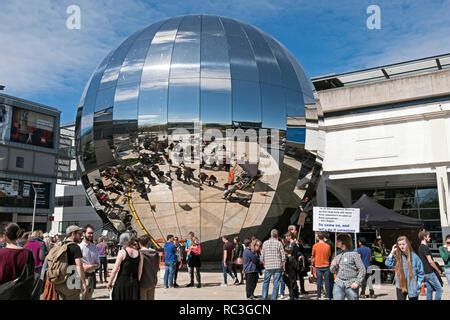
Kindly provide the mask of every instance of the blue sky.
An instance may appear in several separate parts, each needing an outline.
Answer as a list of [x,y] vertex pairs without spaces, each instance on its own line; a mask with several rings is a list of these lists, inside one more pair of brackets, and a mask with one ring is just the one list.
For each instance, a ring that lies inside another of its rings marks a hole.
[[[110,50],[119,45],[122,40],[137,30],[164,18],[177,15],[200,13],[216,14],[231,17],[254,25],[275,37],[293,53],[304,67],[309,76],[313,76],[350,71],[450,52],[450,0],[431,0],[427,1],[405,0],[340,0],[336,1],[326,0],[307,1],[303,0],[238,0],[163,0],[159,1],[127,0],[116,1],[110,0],[1,0],[0,19],[0,83],[7,86],[5,93],[62,109],[62,122],[66,123],[74,120],[77,105],[86,82],[98,64]],[[373,3],[381,8],[381,30],[370,30],[366,27],[367,7]],[[67,30],[66,25],[67,14],[66,10],[69,5],[78,5],[81,10],[81,30]]]

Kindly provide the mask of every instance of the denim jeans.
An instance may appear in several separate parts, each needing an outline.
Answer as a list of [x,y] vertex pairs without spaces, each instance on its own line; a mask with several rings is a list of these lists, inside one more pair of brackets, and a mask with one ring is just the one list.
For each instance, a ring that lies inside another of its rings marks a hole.
[[441,300],[443,289],[436,274],[433,272],[434,273],[425,274],[425,280],[427,291],[427,300],[433,300],[433,291],[436,291],[435,300]]
[[346,297],[349,300],[359,300],[359,296],[358,291],[359,293],[359,288],[357,289],[353,289],[349,287],[347,289],[343,283],[339,282],[335,282],[333,288],[333,300],[345,300]]
[[164,285],[165,289],[166,288],[168,287],[173,288],[174,274],[176,262],[173,263],[165,263],[164,283]]
[[270,270],[265,270],[264,272],[264,276],[262,292],[262,300],[266,300],[268,295],[270,281],[273,275],[273,283],[272,300],[276,300],[277,299],[280,281],[281,275],[281,270],[279,269],[272,269]]
[[447,279],[448,285],[450,285],[450,268],[445,268],[445,275]]
[[227,284],[227,274],[229,274],[233,280],[235,279],[231,269],[232,265],[232,262],[230,261],[226,262],[226,266],[225,267],[223,260],[222,262],[223,276],[224,280],[224,284]]
[[331,274],[328,266],[324,268],[316,268],[317,278],[317,298],[319,299],[321,298],[323,281],[322,282],[322,277],[323,275],[325,279],[325,283],[326,297],[327,299],[331,299],[331,278],[330,280]]
[[280,280],[280,295],[283,295],[284,297],[286,284],[283,277],[281,275]]

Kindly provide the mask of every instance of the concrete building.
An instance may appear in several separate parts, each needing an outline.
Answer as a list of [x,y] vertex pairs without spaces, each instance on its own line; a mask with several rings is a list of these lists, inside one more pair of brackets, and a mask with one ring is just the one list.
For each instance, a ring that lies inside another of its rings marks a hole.
[[55,195],[55,206],[52,225],[51,226],[51,232],[54,233],[64,234],[66,229],[70,225],[75,224],[81,226],[88,224],[95,226],[96,234],[100,234],[102,230],[102,222],[91,205],[87,198],[85,190],[80,182],[74,153],[75,141],[74,131],[76,126],[73,123],[61,126],[60,145],[58,167],[58,178]]
[[448,210],[450,206],[448,173],[450,169],[450,54],[342,74],[314,78],[313,82],[317,91],[318,106],[322,114],[319,118],[319,139],[324,156],[323,173],[317,194],[318,205],[339,206],[350,206],[364,193],[377,199],[379,203],[400,213],[422,219],[427,230],[431,231],[436,246],[450,231]]
[[50,217],[53,212],[56,180],[56,165],[59,146],[59,133],[60,111],[50,107],[0,93],[0,223],[16,222],[25,230],[32,230],[34,205],[36,206],[34,223],[34,229],[47,230],[50,224]]

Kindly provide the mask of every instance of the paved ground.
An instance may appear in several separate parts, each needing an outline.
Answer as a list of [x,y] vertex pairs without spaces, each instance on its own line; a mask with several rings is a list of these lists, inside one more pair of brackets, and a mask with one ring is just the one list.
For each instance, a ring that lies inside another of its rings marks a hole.
[[[156,290],[155,299],[160,300],[245,300],[245,285],[234,286],[230,284],[232,282],[230,277],[228,287],[220,287],[223,277],[221,272],[202,272],[202,278],[203,288],[192,287],[188,288],[183,287],[189,282],[188,271],[180,271],[177,281],[181,288],[165,289],[162,286],[162,278],[164,273],[162,270],[159,274],[158,286]],[[388,284],[384,284],[379,288],[375,290],[376,298],[366,300],[395,300],[395,289],[393,285]],[[105,284],[98,284],[97,289],[94,293],[94,299],[103,300],[109,299],[109,294]],[[300,300],[316,299],[316,286],[305,281],[306,290],[311,294],[300,297]],[[444,294],[443,299],[450,300],[450,290],[445,278],[444,280]],[[261,278],[255,291],[256,296],[261,296],[262,284]],[[427,297],[420,296],[419,300],[425,300]],[[272,285],[268,291],[271,294]],[[286,293],[288,296],[288,290],[286,287]]]

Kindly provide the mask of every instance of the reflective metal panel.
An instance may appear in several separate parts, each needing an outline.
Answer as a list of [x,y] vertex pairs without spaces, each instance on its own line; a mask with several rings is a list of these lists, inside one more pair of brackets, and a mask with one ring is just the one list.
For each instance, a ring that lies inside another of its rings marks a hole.
[[261,95],[259,83],[244,81],[232,80],[232,90],[233,112],[233,122],[248,122],[255,126],[260,126],[262,122]]
[[107,229],[117,233],[128,231],[136,235],[149,234],[162,243],[168,233],[186,237],[189,231],[194,231],[202,243],[202,256],[208,259],[220,257],[222,249],[221,235],[257,236],[264,239],[272,227],[287,216],[285,209],[310,203],[320,170],[315,154],[305,150],[305,143],[286,136],[287,116],[304,117],[305,103],[311,103],[313,97],[309,82],[301,67],[284,47],[271,37],[256,28],[231,19],[206,15],[193,15],[168,19],[152,25],[136,33],[126,40],[104,60],[94,73],[83,94],[77,118],[77,157],[82,173],[81,179],[90,200]]
[[180,18],[174,18],[166,21],[158,31],[153,39],[144,64],[141,81],[146,82],[150,80],[155,80],[168,79],[169,75],[171,58],[172,58],[172,52],[175,38],[177,33],[178,27],[182,19]]
[[184,18],[180,24],[175,40],[171,63],[170,78],[181,78],[200,77],[200,38],[201,16],[189,16]]
[[168,121],[170,123],[192,123],[199,120],[199,94],[200,96],[199,88],[200,84],[199,78],[193,78],[189,79],[170,79],[169,86]]
[[201,83],[201,112],[200,116],[203,124],[230,125],[232,124],[231,90],[231,79],[212,79],[202,78]]
[[255,58],[258,68],[259,77],[260,81],[266,83],[281,86],[282,84],[280,70],[276,59],[273,54],[271,49],[265,40],[262,34],[252,27],[248,26],[244,26],[244,29],[250,42]]
[[286,112],[286,104],[285,100],[284,89],[280,87],[265,84],[261,84],[262,96],[262,128],[272,128],[282,130],[286,130],[287,121]]
[[214,34],[202,33],[201,60],[201,78],[231,78],[230,67],[230,58],[228,52],[228,45],[227,40],[224,34]]
[[168,80],[152,80],[154,81],[142,82],[140,88],[138,122],[140,130],[149,131],[159,130],[159,126],[167,123],[167,110],[168,88]]

